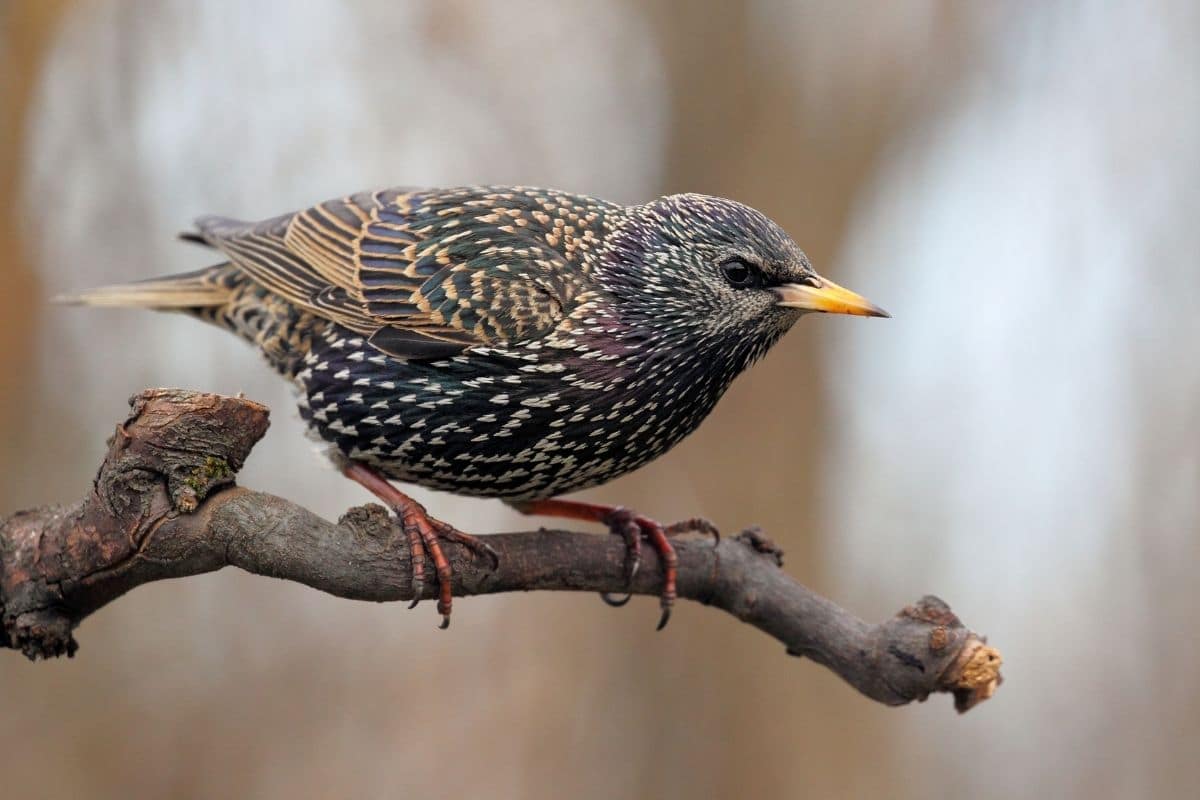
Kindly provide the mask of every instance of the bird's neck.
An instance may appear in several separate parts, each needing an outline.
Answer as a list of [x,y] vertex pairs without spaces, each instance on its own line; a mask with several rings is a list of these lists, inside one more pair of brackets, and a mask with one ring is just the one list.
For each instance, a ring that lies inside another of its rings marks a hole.
[[660,320],[646,320],[624,315],[609,305],[586,312],[587,321],[574,333],[584,355],[577,364],[584,370],[620,377],[613,394],[645,397],[693,420],[686,430],[694,428],[713,407],[738,375],[760,358],[776,342],[783,331],[768,337],[735,334],[717,335],[684,325],[662,325]]

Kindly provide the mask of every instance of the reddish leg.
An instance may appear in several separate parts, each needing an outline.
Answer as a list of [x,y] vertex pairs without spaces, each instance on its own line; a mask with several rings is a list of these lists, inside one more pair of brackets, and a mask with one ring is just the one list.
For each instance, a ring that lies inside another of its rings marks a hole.
[[358,462],[348,462],[343,468],[343,474],[363,486],[392,509],[397,516],[408,541],[412,563],[412,582],[414,598],[410,607],[415,607],[423,592],[426,554],[433,560],[439,584],[438,612],[443,616],[442,630],[449,626],[452,603],[452,570],[438,540],[442,539],[463,545],[476,554],[486,554],[496,567],[499,561],[495,550],[477,537],[464,534],[448,524],[430,516],[422,505],[394,487],[386,478],[373,468]]
[[[625,577],[630,583],[640,567],[641,554],[640,541],[643,535],[661,556],[664,567],[664,586],[660,601],[662,612],[657,628],[661,630],[669,621],[672,607],[676,598],[677,555],[668,538],[668,534],[697,529],[716,535],[716,527],[704,520],[690,520],[685,523],[665,527],[654,520],[623,508],[562,499],[545,499],[512,504],[522,513],[601,523],[607,525],[612,533],[623,536],[626,543]],[[629,599],[613,600],[609,595],[601,595],[609,605],[623,605]]]

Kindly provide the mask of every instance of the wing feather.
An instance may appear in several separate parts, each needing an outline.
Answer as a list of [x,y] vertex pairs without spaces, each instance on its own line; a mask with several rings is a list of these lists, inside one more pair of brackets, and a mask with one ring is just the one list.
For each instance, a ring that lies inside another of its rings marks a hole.
[[445,358],[470,347],[535,338],[550,331],[585,285],[584,274],[554,242],[563,242],[564,219],[547,212],[559,208],[578,224],[581,206],[593,220],[606,205],[594,200],[532,190],[483,187],[436,191],[394,189],[348,196],[259,223],[246,223],[212,216],[196,222],[204,241],[222,251],[254,281],[293,304],[368,336],[368,341],[380,351],[399,358]]

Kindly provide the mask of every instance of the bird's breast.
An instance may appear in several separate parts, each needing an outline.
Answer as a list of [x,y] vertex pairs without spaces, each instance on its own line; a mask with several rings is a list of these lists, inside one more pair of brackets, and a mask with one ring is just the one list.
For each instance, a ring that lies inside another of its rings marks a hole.
[[525,499],[547,497],[600,484],[636,468],[661,455],[701,423],[723,390],[719,374],[697,354],[676,355],[667,369],[659,358],[616,346],[610,338],[569,337],[570,347],[561,341],[511,348],[476,348],[454,358],[433,362],[403,362],[375,352],[353,333],[333,326],[318,339],[295,378],[301,393],[301,413],[317,434],[349,457],[370,463],[397,480],[467,495]]

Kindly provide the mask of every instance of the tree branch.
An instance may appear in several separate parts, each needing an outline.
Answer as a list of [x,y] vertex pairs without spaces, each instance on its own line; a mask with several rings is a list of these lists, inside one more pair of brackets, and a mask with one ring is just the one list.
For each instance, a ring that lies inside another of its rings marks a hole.
[[[42,508],[16,513],[0,523],[0,646],[22,650],[29,658],[72,655],[77,648],[72,632],[83,618],[140,584],[236,566],[253,573],[292,580],[341,597],[377,601],[411,600],[411,563],[406,542],[388,512],[377,504],[353,508],[334,525],[283,499],[233,486],[234,476],[268,426],[268,409],[252,401],[178,390],[148,390],[131,399],[131,416],[117,428],[90,492],[75,506]],[[781,554],[765,537],[753,530],[714,545],[711,539],[685,536],[678,541],[679,596],[715,606],[781,640],[789,652],[824,664],[867,697],[895,706],[939,692],[951,692],[961,712],[990,697],[1000,682],[1000,654],[963,626],[945,603],[929,595],[878,625],[866,623],[791,579],[781,569]],[[462,596],[522,590],[626,591],[622,569],[625,548],[619,537],[544,530],[488,536],[501,559],[497,569],[453,543],[445,546],[455,574],[454,595]],[[658,594],[662,575],[652,548],[646,548],[644,564],[630,590],[639,594]],[[424,597],[433,598],[437,586],[426,585]]]

